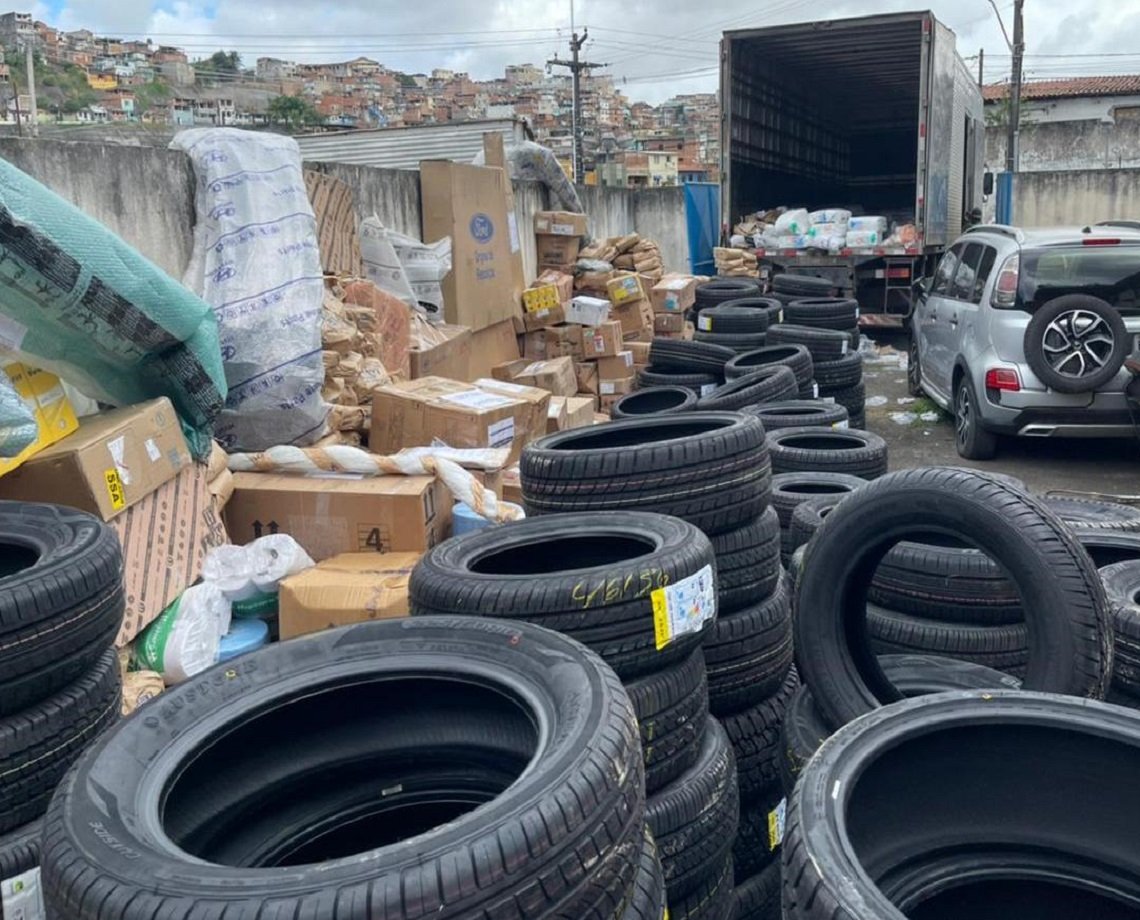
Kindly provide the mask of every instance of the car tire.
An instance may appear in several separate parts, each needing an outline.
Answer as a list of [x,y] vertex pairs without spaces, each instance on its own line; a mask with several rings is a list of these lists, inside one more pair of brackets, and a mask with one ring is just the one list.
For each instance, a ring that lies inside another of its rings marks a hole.
[[714,333],[697,331],[694,335],[693,342],[712,344],[730,349],[735,355],[766,346],[766,333]]
[[771,310],[767,304],[754,306],[746,305],[740,301],[732,300],[702,311],[697,324],[697,334],[730,335],[744,335],[765,334],[771,323]]
[[647,827],[644,834],[645,839],[640,855],[633,891],[628,903],[620,916],[620,920],[667,920],[667,907],[663,873],[655,843]]
[[519,465],[523,497],[529,513],[540,514],[614,509],[650,510],[683,518],[711,535],[727,532],[751,522],[768,507],[770,496],[770,467],[761,423],[755,417],[738,413],[695,412],[633,419],[551,434],[525,447]]
[[697,760],[707,723],[708,709],[708,688],[703,655],[697,649],[685,660],[675,665],[630,681],[625,684],[637,717],[646,764],[646,790],[651,794],[667,785],[687,770]]
[[781,920],[781,874],[779,862],[774,860],[763,871],[746,878],[735,886],[735,909],[734,920]]
[[774,276],[771,283],[773,291],[783,294],[792,294],[804,297],[829,297],[837,290],[837,286],[828,279],[819,277],[784,272]]
[[1126,533],[1074,525],[1071,529],[1083,547],[1093,560],[1098,569],[1120,562],[1140,560],[1140,534]]
[[[280,643],[220,665],[166,692],[158,703],[121,722],[86,753],[57,790],[44,823],[42,874],[48,915],[76,920],[219,920],[233,916],[237,889],[242,913],[320,918],[375,915],[465,918],[492,913],[521,897],[536,916],[619,916],[633,889],[644,838],[643,758],[632,706],[618,679],[599,657],[567,637],[527,624],[456,616],[365,622]],[[375,820],[361,830],[358,819],[363,807]]]
[[861,382],[863,373],[863,365],[862,356],[856,352],[831,361],[816,362],[814,366],[814,380],[819,386],[821,390],[847,389],[856,385]]
[[745,411],[760,418],[768,432],[784,428],[799,427],[848,428],[849,416],[847,411],[843,406],[818,400],[804,400],[795,399],[747,407]]
[[755,405],[793,398],[796,392],[796,380],[791,370],[783,366],[773,366],[765,368],[760,368],[749,374],[729,380],[699,400],[697,407],[698,411],[736,411]]
[[715,719],[710,718],[697,761],[677,780],[647,799],[646,822],[656,842],[663,869],[669,903],[691,892],[707,879],[715,874],[731,850],[739,819],[739,801],[734,754],[725,730]]
[[876,434],[856,429],[837,430],[803,427],[776,430],[767,436],[770,457],[774,473],[813,472],[845,473],[869,480],[879,477],[888,472],[887,443]]
[[892,543],[935,531],[976,545],[1012,576],[1024,604],[1030,650],[1025,683],[1027,689],[1101,698],[1107,688],[1112,656],[1112,623],[1108,602],[1097,571],[1069,529],[1043,504],[1023,492],[984,474],[952,469],[914,469],[890,474],[849,495],[828,517],[808,545],[797,585],[795,636],[797,666],[830,726],[837,727],[901,695],[877,664],[866,628],[866,591],[880,560]]
[[1046,496],[1042,499],[1062,520],[1071,525],[1089,529],[1099,529],[1124,533],[1140,533],[1140,508],[1113,502],[1064,497]]
[[38,820],[0,835],[0,891],[4,890],[7,881],[32,869],[39,865],[42,827]]
[[866,484],[866,480],[849,474],[839,473],[804,472],[793,472],[774,475],[772,479],[772,505],[784,530],[790,527],[794,511],[798,506],[811,499],[826,496],[834,496],[843,497]]
[[827,388],[821,388],[819,398],[827,401],[831,401],[847,409],[849,416],[849,427],[859,429],[865,428],[863,423],[865,408],[865,384],[861,381],[852,387],[835,389]]
[[908,394],[913,397],[920,397],[924,395],[922,385],[921,370],[917,334],[912,328],[909,339],[908,348],[907,387]]
[[822,525],[824,519],[847,497],[841,494],[817,496],[801,503],[794,509],[789,526],[786,532],[787,538],[783,545],[784,551],[789,557],[809,542]]
[[784,316],[789,323],[843,330],[857,327],[859,311],[858,302],[847,298],[820,297],[802,299],[791,302],[785,307]]
[[758,369],[774,365],[782,365],[791,369],[796,379],[798,389],[811,384],[813,377],[813,365],[810,353],[804,346],[782,345],[765,347],[734,356],[725,366],[724,373],[728,380],[747,375]]
[[740,712],[720,718],[732,745],[736,761],[739,793],[742,802],[751,802],[759,800],[765,791],[780,786],[780,763],[781,752],[780,727],[792,695],[799,686],[798,674],[790,668],[783,683],[773,695]]
[[767,788],[757,797],[750,801],[742,803],[738,834],[733,846],[733,860],[735,876],[738,883],[763,871],[772,864],[779,866],[779,851],[780,845],[779,830],[785,797],[782,788],[777,784]]
[[0,557],[4,563],[0,577],[0,716],[17,713],[75,681],[88,672],[114,640],[123,616],[122,556],[116,532],[93,515],[62,506],[14,501],[0,501]]
[[776,511],[770,506],[764,513],[742,527],[710,538],[716,558],[718,593],[718,617],[723,617],[770,597],[777,587],[781,573],[780,558],[780,522]]
[[924,619],[867,604],[866,622],[872,649],[878,655],[930,655],[970,662],[1018,677],[1023,677],[1029,654],[1027,629],[1023,623],[994,626],[978,626]]
[[736,356],[736,352],[720,345],[674,339],[655,338],[650,346],[649,363],[654,368],[691,373],[708,373],[723,377],[726,364]]
[[1115,637],[1115,651],[1113,685],[1118,691],[1140,697],[1140,604],[1137,599],[1140,595],[1140,562],[1121,562],[1100,569],[1100,574],[1112,607]]
[[689,411],[696,408],[698,397],[691,389],[679,386],[658,386],[645,388],[621,397],[611,409],[611,416],[614,420]]
[[998,447],[997,436],[983,427],[979,409],[980,405],[968,372],[961,374],[955,388],[954,400],[955,445],[959,456],[971,460],[989,460],[996,456]]
[[[1119,311],[1105,300],[1085,294],[1070,294],[1053,299],[1036,309],[1026,328],[1023,345],[1027,363],[1039,380],[1051,389],[1061,393],[1081,393],[1094,391],[1110,382],[1118,373],[1132,348],[1132,336],[1128,334]],[[1091,364],[1095,369],[1083,372]]]
[[719,278],[697,285],[695,293],[695,304],[693,310],[694,314],[698,314],[707,308],[713,307],[725,302],[759,295],[759,281],[755,279],[735,278]]
[[694,373],[662,369],[651,365],[637,373],[637,384],[639,388],[676,387],[686,388],[698,398],[712,391],[724,381],[723,375],[716,375],[708,373]]
[[[601,513],[539,516],[450,538],[427,552],[413,569],[408,585],[409,612],[414,617],[431,615],[493,617],[528,622],[566,634],[596,652],[625,679],[640,676],[690,657],[715,619],[715,560],[711,544],[698,528],[683,521],[652,513],[614,511]],[[712,600],[711,616],[694,632],[671,638],[657,633],[654,597],[680,584],[702,583],[706,600]]]
[[802,345],[808,349],[814,362],[836,361],[849,353],[850,347],[850,334],[840,330],[832,330],[815,327],[781,323],[773,326],[768,331],[768,345],[788,344],[793,345]]
[[735,897],[733,863],[731,857],[727,857],[717,870],[701,882],[694,890],[683,896],[669,899],[669,908],[667,920],[733,920]]

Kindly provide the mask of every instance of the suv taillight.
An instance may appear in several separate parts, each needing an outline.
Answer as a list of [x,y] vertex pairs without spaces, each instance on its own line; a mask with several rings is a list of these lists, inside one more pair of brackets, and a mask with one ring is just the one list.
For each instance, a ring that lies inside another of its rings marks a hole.
[[991,305],[996,308],[1005,309],[1015,307],[1019,282],[1020,262],[1020,254],[1015,254],[1008,257],[1002,265],[990,299]]

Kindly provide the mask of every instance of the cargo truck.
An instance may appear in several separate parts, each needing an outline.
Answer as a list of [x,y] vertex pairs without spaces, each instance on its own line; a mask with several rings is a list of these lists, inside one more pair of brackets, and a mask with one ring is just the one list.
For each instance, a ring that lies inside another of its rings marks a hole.
[[955,34],[928,11],[774,26],[725,32],[721,44],[721,135],[722,219],[726,236],[742,216],[779,206],[808,209],[843,208],[864,215],[883,215],[895,224],[913,224],[917,232],[908,244],[839,251],[757,249],[762,274],[785,271],[827,277],[860,301],[862,313],[902,316],[908,313],[912,281],[924,276],[962,230],[970,212],[983,203],[985,131],[982,94],[956,47]]

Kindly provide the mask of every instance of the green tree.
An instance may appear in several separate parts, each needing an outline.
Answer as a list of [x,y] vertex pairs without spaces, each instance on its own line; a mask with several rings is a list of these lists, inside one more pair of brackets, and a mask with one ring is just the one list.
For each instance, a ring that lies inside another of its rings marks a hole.
[[219,50],[207,58],[197,60],[192,63],[196,74],[203,82],[216,83],[229,78],[240,76],[242,70],[240,53],[233,51],[227,52]]
[[304,126],[320,123],[320,115],[313,106],[303,99],[291,96],[277,96],[269,102],[267,112],[271,123],[284,126],[291,130],[296,130]]

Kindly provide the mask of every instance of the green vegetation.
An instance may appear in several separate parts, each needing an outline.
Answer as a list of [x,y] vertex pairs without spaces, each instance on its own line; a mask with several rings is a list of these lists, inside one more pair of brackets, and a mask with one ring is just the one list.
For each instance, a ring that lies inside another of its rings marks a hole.
[[164,106],[170,99],[172,95],[172,91],[166,83],[156,79],[150,83],[141,85],[134,88],[136,100],[135,112],[140,115],[151,109]]
[[[74,65],[49,63],[37,54],[34,61],[38,105],[42,111],[72,114],[98,101],[98,93],[89,87],[84,70]],[[16,92],[23,93],[27,91],[25,59],[23,54],[8,52],[4,58],[10,69],[12,86]]]
[[417,85],[413,76],[405,73],[400,73],[397,75],[401,86],[405,88],[415,88]]
[[310,103],[298,97],[284,96],[277,96],[269,102],[267,113],[272,124],[283,126],[291,130],[296,130],[308,125],[318,124],[321,119],[319,113]]
[[195,61],[191,64],[195,70],[199,83],[215,84],[232,79],[241,75],[242,71],[240,54],[235,51],[227,52],[220,50],[209,57]]

